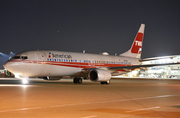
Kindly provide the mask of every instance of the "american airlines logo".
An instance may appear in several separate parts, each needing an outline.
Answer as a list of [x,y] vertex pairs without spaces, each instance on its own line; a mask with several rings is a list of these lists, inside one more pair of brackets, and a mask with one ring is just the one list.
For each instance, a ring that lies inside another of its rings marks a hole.
[[[56,54],[52,53],[52,57],[55,58],[72,58],[72,56],[70,55],[60,54]],[[49,59],[51,56],[51,52],[49,52]]]
[[135,45],[138,46],[142,46],[142,42],[140,41],[135,41]]

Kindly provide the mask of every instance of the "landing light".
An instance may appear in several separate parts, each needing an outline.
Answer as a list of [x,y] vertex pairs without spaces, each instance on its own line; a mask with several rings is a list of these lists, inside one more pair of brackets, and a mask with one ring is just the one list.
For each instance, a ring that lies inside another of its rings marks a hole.
[[22,79],[22,83],[26,85],[29,84],[28,80],[26,79]]
[[4,85],[0,85],[0,87],[20,87],[25,88],[29,86],[30,85],[18,85],[6,84],[2,84]]

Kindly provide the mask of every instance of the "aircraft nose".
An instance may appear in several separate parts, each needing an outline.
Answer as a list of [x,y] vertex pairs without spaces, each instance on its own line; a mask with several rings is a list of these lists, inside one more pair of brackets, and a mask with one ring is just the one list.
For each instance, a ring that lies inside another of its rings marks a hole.
[[9,70],[10,66],[11,68],[11,64],[8,60],[4,65],[4,68],[7,70]]
[[15,64],[10,60],[8,61],[4,64],[4,68],[9,71],[16,70],[17,68],[16,64]]

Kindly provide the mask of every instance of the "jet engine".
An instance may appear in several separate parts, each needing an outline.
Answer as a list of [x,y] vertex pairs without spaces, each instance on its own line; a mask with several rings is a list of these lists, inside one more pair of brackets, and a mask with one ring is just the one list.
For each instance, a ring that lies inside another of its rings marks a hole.
[[96,81],[105,82],[110,80],[111,78],[111,74],[108,70],[98,69],[95,69],[91,70],[88,74],[88,78],[92,81]]

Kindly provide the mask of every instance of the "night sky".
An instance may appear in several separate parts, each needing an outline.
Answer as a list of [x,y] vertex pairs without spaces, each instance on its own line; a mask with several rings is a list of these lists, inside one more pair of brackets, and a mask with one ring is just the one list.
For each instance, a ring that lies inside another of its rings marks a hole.
[[0,0],[0,52],[8,54],[12,52],[16,53],[29,50],[53,50],[66,51],[81,52],[86,49],[86,53],[94,53],[107,52],[112,55],[122,53],[126,51],[130,48],[141,23],[146,24],[142,54],[142,58],[173,55],[180,55],[180,4],[179,0]]

